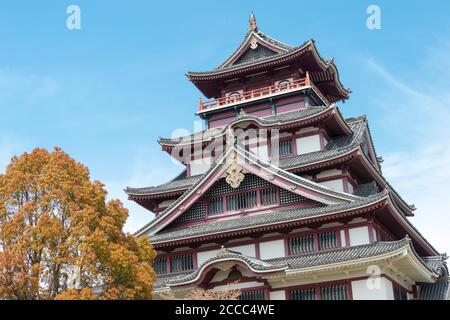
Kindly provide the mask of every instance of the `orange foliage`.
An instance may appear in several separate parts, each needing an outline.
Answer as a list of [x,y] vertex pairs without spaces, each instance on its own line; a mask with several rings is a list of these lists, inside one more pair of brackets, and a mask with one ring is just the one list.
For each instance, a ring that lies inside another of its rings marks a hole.
[[70,157],[59,148],[55,148],[52,153],[42,149],[36,149],[19,157],[14,157],[6,170],[5,174],[0,174],[0,299],[150,299],[155,275],[151,265],[156,253],[145,238],[137,238],[121,231],[129,213],[118,200],[106,201],[106,191],[100,182],[90,180],[88,169]]

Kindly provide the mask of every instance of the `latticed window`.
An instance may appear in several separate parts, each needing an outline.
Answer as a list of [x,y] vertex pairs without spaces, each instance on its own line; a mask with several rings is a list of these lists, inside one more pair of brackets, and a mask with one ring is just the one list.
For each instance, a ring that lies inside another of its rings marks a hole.
[[280,204],[282,205],[296,203],[301,202],[307,200],[306,198],[302,196],[286,190],[282,188],[279,189],[280,195]]
[[277,194],[277,188],[275,187],[271,188],[269,188],[260,190],[261,201],[261,205],[263,205],[263,206],[276,204],[278,203]]
[[264,300],[264,290],[254,290],[250,291],[242,291],[239,297],[239,300]]
[[291,155],[292,153],[292,141],[290,140],[281,140],[279,146],[279,155],[282,156]]
[[153,265],[154,269],[157,274],[166,274],[167,272],[167,258],[165,257],[157,257],[154,261]]
[[212,215],[219,214],[224,212],[224,208],[223,205],[224,200],[221,196],[220,198],[215,198],[208,200],[208,215]]
[[321,296],[322,300],[348,300],[349,298],[348,289],[348,285],[346,284],[336,284],[338,285],[333,285],[325,286],[321,287]]
[[304,235],[306,236],[301,236],[289,239],[289,252],[292,254],[296,254],[314,251],[314,239],[313,235]]
[[247,209],[251,208],[256,207],[257,203],[256,195],[256,191],[252,191],[248,192],[237,194],[227,196],[227,210],[229,211]]
[[172,256],[171,261],[171,272],[178,272],[182,271],[191,270],[194,268],[193,263],[193,259],[192,254],[182,254],[180,255]]
[[320,249],[323,250],[331,249],[336,248],[338,247],[337,240],[337,235],[335,231],[332,231],[328,232],[324,232],[319,234],[319,241]]
[[304,289],[299,289],[291,290],[290,295],[290,299],[293,300],[316,300],[317,298],[316,293],[316,289],[314,288],[306,288]]
[[200,220],[205,218],[205,207],[203,201],[201,201],[196,203],[191,207],[183,214],[176,219],[174,223],[181,223],[189,221],[193,221]]

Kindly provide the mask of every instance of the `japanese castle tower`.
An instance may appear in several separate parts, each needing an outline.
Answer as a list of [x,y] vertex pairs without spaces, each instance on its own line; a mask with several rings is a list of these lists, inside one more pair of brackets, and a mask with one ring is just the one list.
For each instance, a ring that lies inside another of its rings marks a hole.
[[187,77],[209,101],[200,100],[197,114],[205,123],[205,130],[186,137],[159,139],[160,147],[185,165],[185,170],[172,180],[159,186],[125,189],[130,199],[154,213],[156,217],[135,234],[148,237],[158,253],[154,267],[159,276],[154,286],[154,298],[169,291],[181,296],[196,286],[207,289],[240,288],[242,299],[336,300],[341,299],[446,299],[449,291],[446,257],[438,252],[411,223],[415,208],[406,202],[383,177],[381,167],[382,159],[376,154],[366,116],[345,118],[335,102],[348,100],[350,92],[340,81],[338,69],[333,60],[325,60],[319,55],[313,39],[294,47],[281,43],[260,31],[252,13],[246,38],[226,61],[212,71],[187,73]]

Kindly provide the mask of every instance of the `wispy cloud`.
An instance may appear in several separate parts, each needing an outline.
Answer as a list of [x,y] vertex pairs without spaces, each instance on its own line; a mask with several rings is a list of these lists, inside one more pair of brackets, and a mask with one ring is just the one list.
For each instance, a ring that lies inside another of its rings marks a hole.
[[[418,66],[417,78],[405,80],[398,78],[395,74],[373,59],[368,59],[367,66],[386,83],[386,88],[377,103],[380,108],[383,120],[389,123],[386,130],[391,130],[397,135],[401,132],[408,135],[409,144],[406,148],[383,155],[385,162],[383,167],[384,173],[400,193],[408,200],[418,207],[416,214],[412,221],[435,246],[439,250],[444,251],[449,250],[449,242],[448,227],[450,223],[450,217],[447,200],[450,195],[450,149],[448,143],[450,139],[450,100],[450,86],[441,77],[450,75],[450,57],[448,53],[448,44],[442,43],[430,50],[422,65]],[[430,68],[439,64],[440,72],[430,72]],[[428,73],[427,77],[422,76]]]
[[[61,87],[59,83],[53,78],[47,75],[43,75],[34,73],[29,73],[11,69],[0,69],[0,98],[4,101],[8,101],[8,99],[21,99],[25,105],[32,105],[41,99],[50,97],[58,93]],[[16,104],[17,100],[15,100]]]

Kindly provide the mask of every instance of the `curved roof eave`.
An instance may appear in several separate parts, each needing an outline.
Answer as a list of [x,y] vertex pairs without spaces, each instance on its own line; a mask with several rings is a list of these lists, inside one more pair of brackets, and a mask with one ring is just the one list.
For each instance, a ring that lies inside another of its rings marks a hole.
[[[342,115],[335,104],[331,104],[322,110],[318,109],[318,112],[308,116],[286,121],[279,120],[277,121],[271,122],[264,118],[261,118],[248,114],[238,117],[229,124],[217,131],[217,134],[210,136],[203,140],[193,141],[192,140],[193,135],[180,137],[177,141],[167,138],[161,138],[157,141],[161,146],[188,145],[194,143],[203,143],[208,142],[215,138],[224,136],[229,128],[243,122],[249,121],[261,127],[267,128],[274,127],[282,127],[296,123],[300,124],[313,121],[329,112],[338,115],[338,120],[343,130],[349,134],[352,132],[348,125],[343,118]],[[186,143],[182,143],[185,139]]]
[[232,151],[257,165],[271,174],[276,175],[282,179],[288,181],[313,192],[315,201],[326,203],[350,202],[360,198],[360,197],[341,192],[335,191],[316,183],[294,175],[288,172],[278,168],[270,164],[257,159],[251,159],[251,156],[248,152],[237,147],[231,147],[215,164],[211,166],[209,170],[179,198],[148,224],[136,232],[137,236],[155,227],[154,234],[171,221],[167,221],[164,225],[159,222],[165,219],[181,205],[191,195],[195,194],[197,189],[201,188],[204,181],[214,173],[217,169],[223,165],[223,162]]

